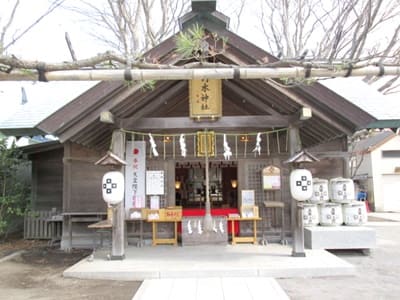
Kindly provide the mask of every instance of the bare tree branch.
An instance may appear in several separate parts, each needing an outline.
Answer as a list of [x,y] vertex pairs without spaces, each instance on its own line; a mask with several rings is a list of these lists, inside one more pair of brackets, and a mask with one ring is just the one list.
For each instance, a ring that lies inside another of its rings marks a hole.
[[[399,31],[400,21],[400,6],[399,0],[334,0],[330,1],[314,0],[262,0],[261,22],[262,28],[271,52],[275,53],[280,52],[287,58],[300,57],[306,49],[311,50],[307,53],[313,53],[312,59],[325,59],[329,61],[338,60],[355,62],[362,58],[370,57],[371,61],[376,63],[396,61],[396,52],[400,47]],[[385,89],[389,88],[388,84],[384,84]]]
[[[1,40],[0,39],[0,54],[5,53],[3,52],[8,50],[7,49],[13,45],[24,36],[33,28],[42,21],[42,20],[56,9],[62,5],[65,0],[54,0],[50,5],[46,11],[41,15],[33,22],[20,32],[13,35],[13,37],[10,41],[6,43],[5,41]],[[2,36],[5,35],[10,26],[13,21],[14,23],[14,18],[18,7],[19,5],[19,0],[16,0],[12,13],[7,24],[3,29]],[[2,44],[3,46],[2,48],[1,46]]]
[[103,7],[88,1],[82,1],[85,7],[70,7],[70,9],[80,14],[95,28],[101,29],[98,33],[95,29],[94,37],[100,41],[112,47],[113,50],[125,56],[137,57],[146,50],[155,46],[168,36],[176,32],[178,17],[188,10],[188,0],[139,0],[135,1],[117,0],[107,0],[107,5]]
[[17,0],[14,4],[13,8],[12,8],[10,16],[8,19],[8,20],[4,26],[3,26],[0,37],[0,54],[1,54],[6,50],[5,41],[5,36],[14,20],[15,15],[20,2]]

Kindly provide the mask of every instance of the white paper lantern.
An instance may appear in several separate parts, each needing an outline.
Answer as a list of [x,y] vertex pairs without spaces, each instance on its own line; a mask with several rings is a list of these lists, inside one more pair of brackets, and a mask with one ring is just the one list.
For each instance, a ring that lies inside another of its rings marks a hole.
[[313,193],[310,202],[315,203],[325,202],[329,201],[328,181],[327,179],[313,178]]
[[313,189],[312,186],[312,176],[310,171],[306,169],[296,169],[291,172],[290,177],[290,187],[291,195],[295,200],[302,201],[309,200],[312,196]]
[[124,183],[124,176],[121,172],[117,171],[112,171],[107,173],[103,176],[102,185],[102,193],[104,201],[111,205],[114,205],[120,203],[124,198],[124,190],[125,192]]

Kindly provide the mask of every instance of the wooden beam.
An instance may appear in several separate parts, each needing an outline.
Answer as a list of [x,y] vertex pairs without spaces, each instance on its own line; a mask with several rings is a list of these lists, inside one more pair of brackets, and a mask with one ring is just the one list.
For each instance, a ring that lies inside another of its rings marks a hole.
[[142,85],[138,84],[126,88],[116,94],[113,93],[109,95],[106,95],[104,102],[101,104],[93,105],[93,110],[89,110],[84,112],[84,114],[80,115],[79,114],[79,118],[74,118],[73,123],[67,128],[63,128],[61,133],[56,133],[60,140],[60,142],[64,142],[68,140],[76,134],[80,132],[81,130],[97,120],[99,120],[100,113],[103,111],[110,110],[115,106],[119,104],[131,95],[140,89]]
[[252,128],[288,127],[290,116],[250,115],[248,116],[224,116],[214,121],[210,120],[205,120],[197,121],[187,117],[161,118],[141,118],[143,119],[129,118],[120,120],[119,127],[127,130],[162,129],[172,130],[173,129],[193,129],[204,128],[209,129],[230,128],[234,129],[243,127]]
[[185,81],[179,81],[174,85],[170,86],[166,88],[164,92],[157,96],[157,97],[149,99],[150,98],[146,98],[143,104],[143,106],[134,113],[135,117],[136,118],[140,118],[142,117],[150,114],[156,110],[160,109],[162,105],[166,102],[171,98],[173,98],[177,97],[179,93],[181,93],[183,88],[187,87],[187,82]]
[[226,80],[225,80],[223,84],[226,88],[230,89],[248,102],[256,107],[262,111],[268,112],[269,114],[274,115],[279,115],[279,113],[270,107],[263,101],[234,83],[230,81]]
[[[304,101],[304,99],[288,89],[283,87],[274,81],[269,79],[264,80],[277,90],[283,94],[287,96],[300,105],[306,107],[310,107],[310,105]],[[351,130],[345,127],[338,122],[336,122],[331,118],[330,118],[324,113],[315,107],[311,107],[314,115],[317,116],[324,121],[329,124],[330,124],[348,135],[352,134]]]

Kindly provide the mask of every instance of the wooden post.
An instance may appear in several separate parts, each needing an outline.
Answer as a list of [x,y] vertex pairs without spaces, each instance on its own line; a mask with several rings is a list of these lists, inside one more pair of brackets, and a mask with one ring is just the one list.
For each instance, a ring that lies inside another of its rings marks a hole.
[[[124,231],[125,221],[125,215],[124,200],[120,204],[113,206],[113,216],[112,239],[112,245],[111,260],[123,260],[125,257],[125,236]],[[112,138],[111,151],[115,154],[123,160],[125,156],[125,135],[122,131],[118,130],[114,130],[112,134]],[[121,167],[121,170],[124,174],[124,167]]]
[[[63,159],[63,212],[69,211],[71,203],[71,180],[72,176],[71,161]],[[66,245],[63,239],[62,240],[61,247],[69,253],[72,249],[72,237],[71,233],[72,231],[70,220],[70,216],[64,216],[63,223],[63,230],[62,228],[63,234],[61,235],[65,236],[64,233],[68,233],[68,242]],[[71,157],[71,144],[72,143],[68,142],[64,144],[64,157]]]
[[[302,209],[298,207],[299,202],[292,198],[291,201],[291,222],[293,239],[292,248],[292,256],[297,257],[305,257],[304,244],[304,228],[302,218]],[[291,157],[297,152],[301,151],[301,142],[299,130],[299,127],[291,125],[289,127],[289,152]]]
[[205,129],[205,134],[206,132],[205,139],[205,191],[205,198],[206,196],[205,206],[204,228],[207,232],[212,230],[212,225],[211,206],[209,194],[209,170],[208,149],[208,142],[207,129]]

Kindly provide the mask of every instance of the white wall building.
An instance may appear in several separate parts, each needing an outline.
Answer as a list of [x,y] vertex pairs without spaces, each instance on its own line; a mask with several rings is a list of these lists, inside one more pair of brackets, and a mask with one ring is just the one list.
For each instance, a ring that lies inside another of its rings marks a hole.
[[400,212],[400,136],[395,134],[391,131],[383,131],[357,143],[353,153],[355,153],[350,162],[353,166],[360,164],[355,174],[354,179],[358,179],[361,187],[365,188],[368,193],[368,201],[375,211],[385,212],[393,211]]

